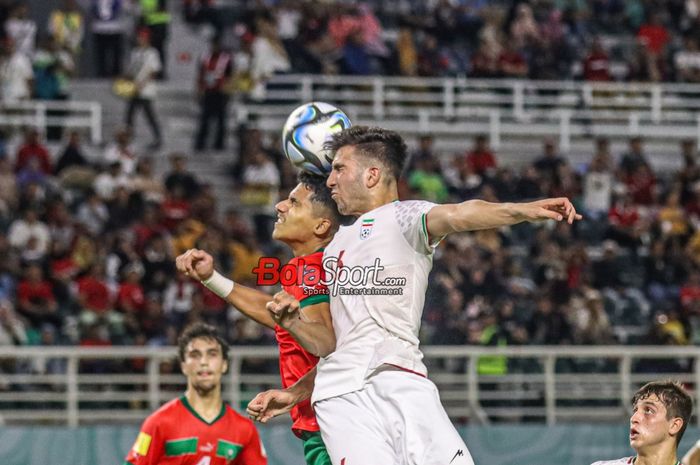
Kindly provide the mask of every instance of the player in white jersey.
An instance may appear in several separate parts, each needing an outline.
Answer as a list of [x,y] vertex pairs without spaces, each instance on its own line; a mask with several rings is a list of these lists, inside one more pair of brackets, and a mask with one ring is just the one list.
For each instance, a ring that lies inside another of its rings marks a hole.
[[692,414],[692,400],[679,383],[668,381],[648,383],[637,391],[632,399],[633,413],[630,419],[630,445],[637,452],[635,456],[627,457],[616,460],[595,462],[591,465],[682,465],[677,458],[677,449]]
[[[312,372],[293,387],[261,393],[249,405],[248,413],[261,422],[287,410],[296,403],[310,396],[324,437],[333,465],[473,465],[472,457],[441,405],[436,386],[427,379],[418,337],[426,289],[435,247],[445,235],[455,232],[494,228],[529,221],[551,220],[572,222],[580,218],[568,198],[549,199],[526,203],[494,203],[472,200],[457,204],[438,205],[423,201],[398,201],[397,183],[406,158],[406,145],[397,133],[379,128],[355,126],[334,136],[330,147],[335,155],[327,183],[342,215],[357,216],[356,222],[339,230],[324,252],[324,267],[329,278],[330,306],[336,338],[335,350],[319,361],[314,382]],[[297,339],[314,338],[326,329],[308,323],[298,316],[299,303],[286,293],[278,293],[268,307],[275,319]]]

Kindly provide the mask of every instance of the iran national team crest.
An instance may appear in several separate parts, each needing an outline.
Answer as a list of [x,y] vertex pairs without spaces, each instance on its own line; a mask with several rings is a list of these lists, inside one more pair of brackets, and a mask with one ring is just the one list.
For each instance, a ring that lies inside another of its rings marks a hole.
[[374,219],[372,218],[369,218],[362,220],[360,235],[360,239],[364,240],[368,238],[371,234],[374,223]]

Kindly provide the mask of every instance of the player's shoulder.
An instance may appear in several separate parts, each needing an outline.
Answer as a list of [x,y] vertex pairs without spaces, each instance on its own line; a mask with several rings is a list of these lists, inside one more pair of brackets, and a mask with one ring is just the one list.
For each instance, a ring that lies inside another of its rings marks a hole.
[[605,461],[598,461],[590,465],[630,465],[634,463],[634,457],[625,457],[620,459]]
[[423,200],[406,200],[402,201],[398,201],[392,202],[395,211],[400,215],[418,215],[426,213],[436,205],[438,205],[434,203],[429,201]]
[[175,416],[181,414],[182,404],[181,398],[176,398],[167,402],[160,407],[148,416],[144,422],[145,425],[150,426],[157,424],[161,426]]

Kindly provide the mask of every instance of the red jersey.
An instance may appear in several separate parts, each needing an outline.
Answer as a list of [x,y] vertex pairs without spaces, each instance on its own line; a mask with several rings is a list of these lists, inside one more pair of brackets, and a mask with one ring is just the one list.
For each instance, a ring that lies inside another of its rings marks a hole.
[[190,405],[184,395],[167,403],[146,419],[132,448],[125,458],[125,464],[138,465],[267,465],[266,455],[257,431],[252,421],[238,414],[224,402],[220,414],[210,424],[201,418]]
[[[322,250],[306,256],[292,258],[287,264],[297,268],[297,276],[302,277],[300,285],[283,286],[284,290],[296,298],[300,303],[301,308],[323,302],[330,302],[328,290],[321,282],[323,278],[323,271],[322,264],[323,252]],[[292,385],[305,374],[316,366],[318,358],[305,350],[288,332],[277,325],[275,331],[279,347],[279,359],[281,380],[284,388]],[[310,400],[306,399],[293,408],[290,413],[293,421],[292,430],[298,437],[305,431],[316,432],[320,430],[313,411]]]

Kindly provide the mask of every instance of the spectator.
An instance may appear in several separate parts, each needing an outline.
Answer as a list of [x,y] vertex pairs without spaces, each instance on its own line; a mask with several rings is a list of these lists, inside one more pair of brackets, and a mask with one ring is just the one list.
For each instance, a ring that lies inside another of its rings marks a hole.
[[560,167],[566,164],[566,160],[562,157],[561,157],[557,151],[555,143],[551,138],[546,138],[543,144],[543,155],[534,161],[534,166],[542,178],[557,180],[559,176],[559,171]]
[[103,158],[103,164],[110,165],[114,163],[120,163],[122,173],[126,176],[131,176],[134,172],[138,159],[132,143],[132,132],[127,127],[119,130],[115,133],[114,140],[105,150]]
[[409,184],[411,188],[416,190],[420,198],[434,202],[442,203],[446,201],[448,196],[447,186],[443,177],[438,160],[432,157],[421,157],[416,162],[416,168],[409,176]]
[[28,166],[32,160],[36,160],[42,173],[48,175],[52,175],[51,157],[46,147],[41,143],[39,131],[33,127],[25,131],[25,136],[24,143],[19,147],[15,164],[15,172],[18,173]]
[[590,51],[585,58],[583,65],[583,76],[586,81],[611,81],[612,77],[610,71],[610,60],[608,55],[604,48],[600,38],[596,37],[593,42]]
[[88,189],[93,183],[96,173],[91,164],[86,157],[81,142],[81,137],[79,131],[71,131],[66,145],[62,151],[55,166],[55,173],[61,180],[63,186],[69,189],[74,188],[82,190]]
[[29,6],[25,1],[19,1],[12,10],[4,26],[6,35],[15,45],[17,52],[30,59],[33,56],[36,38],[37,28],[35,21],[29,17]]
[[0,58],[0,102],[9,103],[28,99],[32,96],[34,76],[30,59],[21,53],[15,50],[12,39],[6,37],[1,39]]
[[[0,203],[8,212],[13,211],[18,207],[19,194],[18,185],[15,174],[13,172],[12,167],[7,157],[0,157]],[[1,231],[4,228],[0,228]]]
[[92,33],[94,38],[95,64],[98,77],[115,77],[121,74],[122,70],[123,50],[123,43],[126,26],[123,16],[124,0],[91,0],[92,24]]
[[162,66],[158,53],[150,44],[150,30],[141,28],[137,33],[137,45],[131,52],[128,69],[128,74],[133,81],[136,88],[134,95],[129,99],[126,118],[126,124],[130,131],[133,131],[133,125],[135,114],[138,108],[143,109],[153,134],[153,140],[148,148],[152,150],[158,149],[161,145],[161,130],[155,114],[153,102],[156,96],[156,86],[154,81]]
[[681,82],[696,83],[700,82],[700,49],[697,38],[688,34],[683,37],[684,46],[676,52],[673,58],[676,74],[676,80]]
[[83,14],[75,0],[64,0],[62,8],[54,9],[51,13],[48,23],[48,30],[51,36],[61,49],[65,50],[71,54],[72,61],[77,64],[79,59],[84,32],[85,28]]
[[487,137],[484,135],[477,135],[474,140],[474,146],[470,152],[466,155],[466,160],[470,167],[477,175],[489,177],[494,173],[497,165],[495,156],[488,146]]
[[95,191],[91,191],[86,194],[86,200],[79,206],[76,216],[76,222],[84,227],[87,232],[94,238],[100,237],[109,218],[109,212],[106,205]]
[[498,59],[500,76],[504,78],[527,78],[529,71],[528,64],[523,55],[515,46],[515,40],[506,41],[506,44]]
[[24,278],[19,283],[17,287],[17,301],[18,305],[17,309],[18,313],[29,321],[33,327],[37,328],[44,324],[49,324],[57,328],[61,326],[61,318],[58,312],[58,308],[51,283],[44,278],[43,270],[39,264],[35,263],[29,263],[24,270]]
[[671,37],[667,29],[663,24],[660,13],[653,10],[649,12],[647,23],[641,26],[637,34],[639,40],[647,49],[651,55],[656,56],[663,55],[666,46],[669,42]]
[[89,326],[100,320],[107,322],[113,311],[113,300],[105,279],[104,270],[104,265],[101,263],[95,263],[89,269],[87,273],[76,281],[77,289],[76,288],[78,302],[81,310],[80,315],[80,320],[83,325]]
[[120,187],[127,187],[130,183],[129,178],[123,173],[120,162],[112,162],[108,167],[95,177],[93,184],[93,189],[100,199],[106,201],[110,201],[114,196],[115,191]]
[[531,343],[539,345],[556,345],[569,344],[573,343],[573,338],[571,326],[564,315],[561,310],[555,307],[551,299],[545,296],[537,298],[535,310],[527,326],[528,331]]
[[291,67],[287,53],[275,30],[274,24],[269,18],[259,17],[256,21],[256,35],[252,45],[251,77],[254,85],[251,95],[254,99],[262,99],[265,94],[265,89],[266,81],[270,79],[274,74],[283,73],[290,71]]
[[174,153],[170,155],[171,169],[165,176],[165,186],[168,191],[173,192],[176,188],[180,187],[183,189],[185,198],[191,198],[195,196],[199,193],[200,187],[194,175],[186,169],[186,156],[180,153]]
[[623,178],[631,176],[639,166],[643,165],[650,166],[643,152],[643,142],[641,137],[636,136],[631,138],[629,141],[629,149],[621,158],[618,168]]
[[40,45],[33,58],[33,65],[35,73],[35,94],[37,98],[47,100],[65,100],[69,98],[68,89],[68,83],[69,77],[73,75],[75,71],[75,64],[70,53],[60,48],[59,44],[51,37],[49,36],[42,39]]
[[269,237],[276,213],[275,206],[279,199],[280,174],[277,168],[270,158],[261,150],[248,154],[248,162],[243,171],[243,184],[240,194],[241,204],[248,208],[252,214],[256,227],[256,233],[258,237]]
[[22,217],[12,222],[9,228],[8,235],[10,245],[21,252],[23,258],[27,260],[41,260],[48,254],[51,239],[49,229],[45,223],[39,219],[39,213],[33,208],[26,208],[23,213]]
[[141,13],[140,24],[146,27],[149,32],[152,45],[158,53],[160,60],[161,66],[157,73],[158,79],[166,79],[167,67],[167,49],[167,41],[171,17],[168,8],[168,0],[139,0],[140,11]]
[[225,138],[227,129],[228,95],[226,87],[232,75],[232,55],[221,48],[221,38],[215,37],[211,42],[211,50],[205,54],[199,65],[197,81],[198,93],[200,104],[199,128],[197,134],[195,144],[195,150],[200,151],[205,148],[209,127],[209,123],[213,118],[216,122],[216,132],[214,148],[220,151],[225,149]]
[[137,163],[135,172],[131,180],[129,187],[134,192],[140,193],[143,198],[146,202],[150,202],[158,204],[164,200],[165,190],[163,183],[153,174],[153,160],[150,158],[142,158]]

